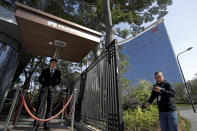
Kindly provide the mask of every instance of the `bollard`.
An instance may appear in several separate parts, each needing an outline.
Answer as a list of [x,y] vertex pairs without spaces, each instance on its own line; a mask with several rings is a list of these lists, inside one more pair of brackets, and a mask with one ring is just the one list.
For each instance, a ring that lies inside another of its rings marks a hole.
[[71,126],[71,130],[74,131],[74,121],[75,109],[75,105],[77,92],[77,89],[74,89],[74,94],[73,103],[74,101],[73,106],[72,115]]
[[[61,125],[63,125],[64,112],[63,110],[61,117]],[[63,99],[63,103],[62,101],[63,105],[64,108],[65,103]],[[63,98],[64,100],[64,97]]]
[[[18,121],[20,116],[23,105],[23,101],[20,106],[18,116],[17,114],[16,120],[14,124],[14,127],[16,127]],[[25,97],[25,94],[24,95]]]
[[[61,87],[61,92],[63,103],[62,101],[63,105],[62,107],[64,107],[65,103],[66,104],[64,100],[64,99],[67,95],[67,90],[66,92],[67,88],[63,87],[62,89]],[[61,123],[59,124],[63,125],[64,123],[63,124],[64,120],[64,116],[66,109],[62,112],[61,117]]]
[[15,95],[11,105],[7,119],[4,127],[3,131],[7,131],[8,129],[8,128],[10,121],[12,115],[16,104],[17,100],[19,97],[19,93],[21,88],[20,87],[19,85],[16,89]]

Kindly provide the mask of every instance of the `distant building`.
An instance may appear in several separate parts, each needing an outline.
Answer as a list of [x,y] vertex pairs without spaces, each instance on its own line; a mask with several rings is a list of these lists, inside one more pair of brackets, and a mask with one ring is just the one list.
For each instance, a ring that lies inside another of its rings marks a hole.
[[119,44],[122,48],[121,53],[129,56],[128,61],[130,65],[130,68],[129,68],[127,73],[125,73],[126,78],[132,81],[130,85],[136,85],[140,79],[143,79],[148,80],[154,83],[155,82],[154,77],[154,72],[157,71],[161,71],[165,74],[165,79],[172,83],[183,82],[183,80],[179,69],[173,49],[166,30],[163,19],[159,21],[158,21],[150,26],[144,31],[138,34],[137,36],[129,38],[119,43]]

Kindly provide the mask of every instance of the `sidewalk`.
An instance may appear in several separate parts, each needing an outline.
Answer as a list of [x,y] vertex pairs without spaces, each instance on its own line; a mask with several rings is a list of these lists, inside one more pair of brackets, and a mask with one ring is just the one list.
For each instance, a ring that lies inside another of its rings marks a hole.
[[[29,131],[33,126],[33,119],[28,118],[26,119],[22,118],[24,119],[20,119],[20,120],[17,124],[15,128],[12,124],[12,122],[10,122],[9,131]],[[71,131],[71,127],[70,126],[66,126],[66,125],[65,121],[63,125],[59,124],[61,123],[61,120],[59,119],[54,119],[56,120],[52,120],[50,125],[51,129],[51,131]],[[0,131],[3,131],[4,126],[5,122],[4,121],[0,121]]]

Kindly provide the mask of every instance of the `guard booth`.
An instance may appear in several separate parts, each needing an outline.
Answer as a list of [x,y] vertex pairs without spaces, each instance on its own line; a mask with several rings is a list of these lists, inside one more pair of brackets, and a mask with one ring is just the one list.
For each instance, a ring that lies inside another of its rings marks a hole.
[[[38,10],[16,2],[17,9],[15,15],[13,12],[9,11],[2,7],[0,7],[0,74],[0,96],[1,102],[0,113],[3,106],[7,95],[12,84],[24,69],[32,55],[53,57],[73,62],[79,62],[94,48],[100,43],[101,33],[63,19]],[[79,79],[75,82],[74,88],[78,90],[76,102],[76,110],[74,113],[76,122],[74,122],[75,127],[81,130],[86,130],[84,124],[104,130],[116,130],[118,131],[123,130],[121,95],[120,85],[119,81],[118,56],[117,47],[114,41],[99,57],[96,61],[91,64],[81,75]],[[6,120],[8,120],[8,125],[11,118]],[[88,99],[89,95],[92,99]]]

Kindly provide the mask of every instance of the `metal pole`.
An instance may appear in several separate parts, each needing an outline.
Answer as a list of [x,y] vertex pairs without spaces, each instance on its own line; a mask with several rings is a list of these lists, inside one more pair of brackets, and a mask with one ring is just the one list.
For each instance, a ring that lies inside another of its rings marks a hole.
[[4,127],[3,131],[7,131],[11,117],[13,113],[17,100],[20,90],[20,86],[19,85],[16,89],[15,95],[11,105],[9,113],[7,118],[6,123]]
[[[63,110],[61,117],[61,125],[63,125],[64,112]],[[63,102],[63,108],[65,104],[64,102],[64,98],[63,96],[63,100],[62,104]]]
[[177,55],[177,59],[180,70],[184,81],[185,87],[187,91],[189,98],[190,102],[191,102],[194,113],[196,113],[196,110],[193,103],[191,94],[190,93],[189,89],[184,76],[180,63],[178,58],[180,54],[184,53],[185,52],[186,52],[185,50],[184,52],[182,52]]
[[[18,121],[20,116],[23,105],[23,102],[22,102],[20,107],[19,112],[16,119],[14,126],[16,127]],[[25,97],[25,94],[24,95]],[[19,100],[19,102],[20,102],[20,101]]]
[[[4,104],[6,100],[8,94],[10,90],[10,87],[8,87],[5,92],[3,96],[3,98],[0,105],[0,114],[1,114]],[[12,86],[11,85],[11,87],[12,87]]]
[[74,122],[75,108],[75,104],[77,92],[77,89],[74,89],[74,94],[73,103],[74,101],[73,106],[72,114],[71,127],[71,131],[74,131]]

